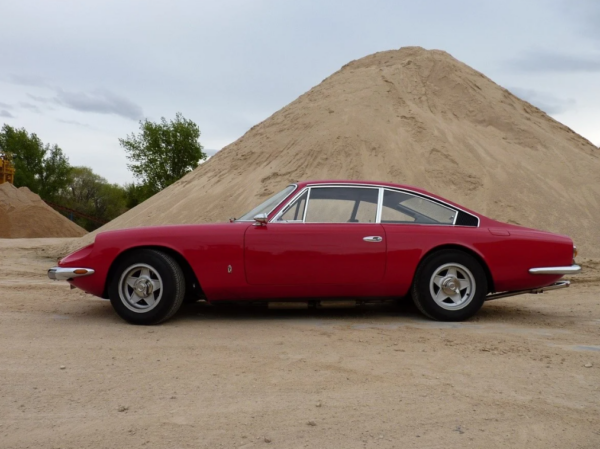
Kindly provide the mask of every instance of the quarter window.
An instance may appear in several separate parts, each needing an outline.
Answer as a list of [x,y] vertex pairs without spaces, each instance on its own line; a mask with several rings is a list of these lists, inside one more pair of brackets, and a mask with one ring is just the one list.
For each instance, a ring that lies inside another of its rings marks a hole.
[[386,190],[384,190],[383,205],[381,217],[381,223],[405,223],[428,224],[453,224],[457,211],[435,202],[409,193]]
[[357,223],[375,223],[377,215],[377,206],[379,190],[372,188],[338,187],[329,187],[317,188],[313,187],[310,191],[305,221],[308,223],[344,223],[348,222]]
[[277,221],[284,221],[288,222],[299,221],[303,221],[304,216],[304,212],[306,205],[306,200],[308,195],[308,191],[305,191],[298,199],[297,198],[278,219]]

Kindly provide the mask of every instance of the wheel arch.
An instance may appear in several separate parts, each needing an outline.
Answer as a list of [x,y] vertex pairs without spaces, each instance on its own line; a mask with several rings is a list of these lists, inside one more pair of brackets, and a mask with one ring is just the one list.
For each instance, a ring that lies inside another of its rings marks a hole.
[[119,254],[112,262],[106,277],[103,293],[102,297],[106,299],[109,297],[108,292],[110,281],[114,275],[120,261],[125,257],[134,252],[145,249],[150,249],[160,251],[174,258],[181,268],[184,274],[186,289],[186,295],[194,295],[199,298],[204,295],[203,291],[195,273],[186,258],[179,252],[171,248],[158,245],[144,245],[129,248]]
[[488,285],[488,293],[495,292],[494,280],[489,267],[484,258],[478,253],[472,249],[458,244],[445,244],[432,248],[422,256],[413,276],[413,282],[414,282],[418,269],[424,262],[428,258],[433,254],[447,250],[456,250],[461,251],[475,258],[481,265],[485,273]]

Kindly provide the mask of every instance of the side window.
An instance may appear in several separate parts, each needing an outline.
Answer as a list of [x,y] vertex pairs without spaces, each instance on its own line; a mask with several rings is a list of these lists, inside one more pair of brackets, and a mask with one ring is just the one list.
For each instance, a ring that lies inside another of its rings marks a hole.
[[381,217],[381,223],[407,223],[430,224],[445,224],[450,225],[454,224],[455,217],[457,213],[455,210],[435,202],[412,194],[401,192],[388,190],[384,190],[383,205]]
[[293,202],[279,218],[277,221],[284,221],[288,222],[293,221],[302,221],[304,217],[304,212],[306,204],[306,200],[308,195],[308,191],[305,191],[300,197]]
[[374,188],[338,187],[313,187],[310,192],[305,221],[308,223],[345,223],[349,222],[360,223],[375,223],[377,214],[377,205],[379,190]]

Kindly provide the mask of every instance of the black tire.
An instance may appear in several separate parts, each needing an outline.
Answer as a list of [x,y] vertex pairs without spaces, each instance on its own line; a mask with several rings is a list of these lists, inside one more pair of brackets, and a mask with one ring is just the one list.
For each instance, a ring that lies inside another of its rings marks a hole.
[[[432,319],[442,321],[463,321],[473,316],[482,306],[488,291],[487,278],[483,268],[475,258],[464,252],[457,250],[444,250],[432,254],[422,261],[417,269],[411,290],[412,299],[418,309],[426,316]],[[451,288],[455,288],[453,295],[443,299]],[[443,286],[440,286],[435,282],[439,282]]]
[[[151,325],[160,323],[169,319],[179,310],[185,295],[185,279],[181,268],[175,260],[167,254],[157,250],[147,249],[141,249],[126,255],[119,263],[110,282],[109,289],[109,295],[112,306],[118,315],[129,323],[140,325]],[[126,280],[132,281],[136,279],[140,279],[134,289]],[[141,295],[137,295],[138,291],[142,291]],[[140,298],[139,302],[135,303],[136,299]],[[147,295],[145,299],[143,295]]]

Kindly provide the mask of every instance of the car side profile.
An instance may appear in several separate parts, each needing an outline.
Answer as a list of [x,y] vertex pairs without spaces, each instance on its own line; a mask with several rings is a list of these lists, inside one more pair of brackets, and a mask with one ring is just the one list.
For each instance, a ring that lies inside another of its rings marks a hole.
[[62,280],[93,295],[110,300],[118,315],[133,324],[156,324],[173,317],[185,299],[203,299],[211,303],[223,301],[305,302],[316,305],[344,300],[360,302],[396,299],[410,296],[420,311],[429,318],[446,321],[463,321],[474,315],[486,300],[567,287],[569,282],[559,280],[566,274],[574,274],[582,269],[574,262],[576,250],[570,237],[498,222],[416,187],[387,183],[348,181],[306,181],[290,185],[241,217],[226,223],[133,228],[99,233],[93,243],[65,257],[47,273],[51,279]]

